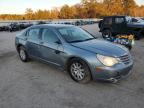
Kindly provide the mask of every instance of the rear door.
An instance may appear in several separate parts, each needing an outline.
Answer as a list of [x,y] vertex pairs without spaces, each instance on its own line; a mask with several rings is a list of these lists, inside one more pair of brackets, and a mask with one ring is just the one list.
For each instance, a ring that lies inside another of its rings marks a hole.
[[125,33],[127,29],[127,27],[126,29],[127,25],[124,17],[115,17],[113,20],[113,25],[112,29],[113,27],[113,32],[120,34]]
[[33,57],[39,57],[40,55],[39,47],[40,37],[40,28],[33,28],[29,30],[28,29],[27,36],[27,41],[26,45],[27,49],[29,55]]

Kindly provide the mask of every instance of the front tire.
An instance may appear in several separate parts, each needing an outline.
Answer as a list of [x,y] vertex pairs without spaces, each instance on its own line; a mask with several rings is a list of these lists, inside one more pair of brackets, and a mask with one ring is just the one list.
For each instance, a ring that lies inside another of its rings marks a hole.
[[91,74],[88,66],[85,62],[80,59],[74,58],[76,59],[72,59],[69,64],[68,67],[68,71],[70,75],[73,80],[79,83],[88,83],[91,79]]
[[136,41],[137,40],[139,40],[143,37],[143,33],[142,32],[138,32],[135,36]]
[[19,56],[21,60],[21,61],[26,62],[28,61],[28,56],[26,51],[24,47],[22,45],[20,48],[19,46],[19,50],[18,53],[19,51]]
[[102,31],[102,36],[104,39],[109,38],[113,37],[112,36],[112,34],[110,30],[107,29]]

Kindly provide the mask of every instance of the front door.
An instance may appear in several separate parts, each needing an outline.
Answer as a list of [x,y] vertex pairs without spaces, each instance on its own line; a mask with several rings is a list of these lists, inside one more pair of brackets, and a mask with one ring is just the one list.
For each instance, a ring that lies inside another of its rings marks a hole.
[[63,47],[61,43],[59,38],[57,36],[53,30],[46,28],[45,27],[42,31],[42,36],[41,49],[40,47],[41,53],[41,58],[46,61],[56,65],[61,66],[63,65],[63,55],[62,57],[63,53]]

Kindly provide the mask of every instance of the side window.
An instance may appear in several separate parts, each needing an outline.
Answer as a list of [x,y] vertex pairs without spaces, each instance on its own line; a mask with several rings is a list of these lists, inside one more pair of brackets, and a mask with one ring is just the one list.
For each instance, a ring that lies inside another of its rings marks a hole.
[[24,37],[28,36],[25,34],[27,34],[27,30],[23,30],[18,34],[24,36]]
[[58,38],[54,32],[48,29],[43,29],[42,36],[43,41],[46,42],[50,43],[54,43],[59,40],[58,39]]
[[39,35],[40,29],[36,28],[32,29],[31,28],[27,34],[29,39],[31,39],[35,40],[39,39]]
[[118,24],[123,23],[124,22],[124,18],[115,18],[115,23]]
[[112,23],[112,18],[105,18],[104,23],[104,24],[108,24],[111,25]]
[[134,18],[132,18],[132,22],[138,22],[138,20]]

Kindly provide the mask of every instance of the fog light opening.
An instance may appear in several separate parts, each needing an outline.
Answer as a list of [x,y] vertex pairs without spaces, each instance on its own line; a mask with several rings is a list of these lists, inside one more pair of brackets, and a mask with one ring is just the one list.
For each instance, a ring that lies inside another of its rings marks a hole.
[[114,78],[111,78],[108,80],[112,83],[117,83],[118,81],[118,80]]

